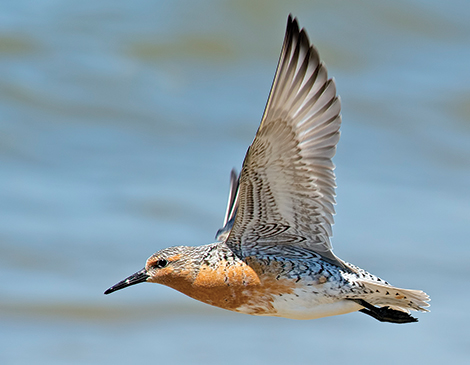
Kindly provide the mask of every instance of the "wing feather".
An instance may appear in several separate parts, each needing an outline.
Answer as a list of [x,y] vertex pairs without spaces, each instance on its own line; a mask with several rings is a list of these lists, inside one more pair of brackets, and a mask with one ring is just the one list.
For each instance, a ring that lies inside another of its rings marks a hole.
[[226,212],[224,219],[223,227],[218,230],[216,234],[216,240],[220,242],[225,241],[229,234],[232,228],[238,205],[237,201],[239,182],[239,177],[235,169],[232,169],[230,176],[230,180],[229,197],[227,205]]
[[299,30],[297,19],[289,16],[284,42],[274,80],[261,123],[254,140],[247,152],[239,179],[234,221],[226,243],[245,252],[259,245],[292,245],[313,250],[332,262],[342,266],[342,261],[333,254],[331,243],[335,198],[335,181],[334,166],[331,160],[335,153],[341,121],[340,112],[341,107],[333,79],[328,79],[327,70],[321,62],[317,51],[310,43],[305,30]]

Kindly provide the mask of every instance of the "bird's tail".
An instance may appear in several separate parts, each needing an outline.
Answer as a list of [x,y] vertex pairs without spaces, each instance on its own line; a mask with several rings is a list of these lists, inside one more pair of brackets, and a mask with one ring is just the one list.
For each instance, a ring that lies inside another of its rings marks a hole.
[[408,313],[412,310],[417,311],[426,312],[430,311],[425,308],[430,306],[429,305],[430,298],[426,293],[420,290],[414,290],[397,288],[390,285],[388,285],[365,280],[360,283],[367,289],[369,289],[367,294],[363,294],[361,297],[369,303],[381,307],[389,306],[392,309]]

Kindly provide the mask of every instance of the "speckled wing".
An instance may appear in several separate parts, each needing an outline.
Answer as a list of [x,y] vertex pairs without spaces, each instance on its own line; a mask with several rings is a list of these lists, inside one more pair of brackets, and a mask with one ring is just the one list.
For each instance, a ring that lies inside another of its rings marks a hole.
[[226,243],[247,253],[252,248],[267,245],[291,245],[312,250],[339,266],[344,264],[331,251],[330,239],[332,232],[335,198],[335,183],[334,166],[331,160],[334,155],[340,134],[340,101],[337,96],[334,80],[328,79],[326,67],[319,60],[318,52],[310,43],[305,30],[299,30],[297,19],[289,16],[285,38],[273,84],[261,123],[254,140],[247,152],[240,176],[237,203],[237,210],[232,229]]

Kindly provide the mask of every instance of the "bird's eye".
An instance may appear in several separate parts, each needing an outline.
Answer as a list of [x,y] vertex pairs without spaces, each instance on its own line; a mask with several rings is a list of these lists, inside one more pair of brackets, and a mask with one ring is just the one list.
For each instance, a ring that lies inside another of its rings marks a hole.
[[154,266],[159,269],[166,267],[168,265],[168,261],[164,259],[159,259],[155,264]]

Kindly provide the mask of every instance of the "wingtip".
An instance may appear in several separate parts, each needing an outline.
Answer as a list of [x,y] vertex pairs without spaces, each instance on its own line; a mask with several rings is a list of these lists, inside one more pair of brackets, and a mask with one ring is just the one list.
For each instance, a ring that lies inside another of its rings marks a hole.
[[291,12],[290,14],[289,12],[287,22],[288,25],[291,24],[294,18]]
[[284,53],[288,53],[292,48],[298,47],[305,50],[310,56],[316,58],[318,62],[320,62],[318,52],[315,47],[311,43],[308,34],[305,28],[300,28],[298,19],[289,14],[286,28],[283,49],[281,53],[280,59],[282,59]]
[[287,34],[294,33],[299,33],[299,25],[298,20],[297,18],[292,16],[292,14],[289,14],[286,28],[286,32]]
[[288,28],[293,26],[295,22],[297,25],[298,28],[298,21],[297,17],[293,16],[293,14],[291,13],[289,13],[287,21],[287,24]]
[[231,173],[231,179],[237,179],[238,177],[238,173],[236,169],[237,168],[232,168]]

